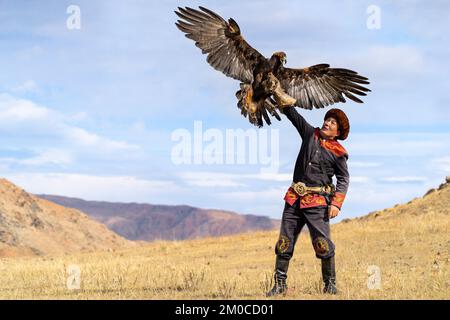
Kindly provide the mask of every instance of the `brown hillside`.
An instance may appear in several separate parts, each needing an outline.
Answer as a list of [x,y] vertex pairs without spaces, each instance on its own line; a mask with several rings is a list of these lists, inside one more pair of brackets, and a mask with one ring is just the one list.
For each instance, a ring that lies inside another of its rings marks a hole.
[[117,235],[105,226],[92,220],[80,211],[73,209],[69,209],[31,195],[5,179],[0,179],[0,257],[26,255],[63,254],[83,250],[97,250],[127,246],[133,243]]

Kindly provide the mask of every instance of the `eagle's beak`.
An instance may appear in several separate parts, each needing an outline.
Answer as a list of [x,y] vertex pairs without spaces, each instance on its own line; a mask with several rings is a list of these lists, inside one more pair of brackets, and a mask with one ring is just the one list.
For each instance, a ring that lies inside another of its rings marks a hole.
[[283,58],[282,63],[285,64],[287,63],[287,58]]

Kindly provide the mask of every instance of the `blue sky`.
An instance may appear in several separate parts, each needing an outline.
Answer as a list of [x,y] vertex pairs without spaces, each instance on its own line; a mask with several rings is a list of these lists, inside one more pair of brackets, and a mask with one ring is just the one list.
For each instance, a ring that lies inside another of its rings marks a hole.
[[[450,46],[446,31],[450,29],[450,4],[446,1],[340,1],[262,1],[25,1],[0,1],[0,166],[0,174],[30,192],[58,194],[96,200],[169,204],[186,204],[207,208],[224,209],[281,218],[284,192],[289,185],[300,142],[298,134],[286,117],[273,123],[266,133],[278,137],[279,167],[276,172],[263,173],[264,163],[226,164],[175,164],[171,155],[177,143],[171,136],[181,128],[194,135],[194,121],[201,121],[203,132],[212,129],[225,136],[226,130],[249,130],[258,133],[238,112],[234,94],[240,84],[212,69],[198,49],[174,25],[176,7],[204,5],[226,18],[232,17],[238,22],[247,41],[266,56],[281,49],[287,53],[289,67],[302,67],[325,62],[335,67],[350,68],[370,78],[372,92],[362,105],[352,103],[340,104],[351,120],[351,134],[344,144],[350,155],[351,186],[341,214],[336,220],[360,215],[413,199],[441,183],[450,172],[449,56]],[[67,9],[73,3],[81,9],[81,28],[73,30],[66,28]],[[367,8],[371,5],[379,6],[381,15],[381,29],[367,29]],[[313,126],[320,126],[325,110],[300,111]]]

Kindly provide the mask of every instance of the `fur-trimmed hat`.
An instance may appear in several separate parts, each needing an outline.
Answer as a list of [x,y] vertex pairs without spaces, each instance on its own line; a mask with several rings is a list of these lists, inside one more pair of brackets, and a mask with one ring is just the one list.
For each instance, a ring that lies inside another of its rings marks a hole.
[[345,140],[348,136],[350,128],[349,120],[348,119],[346,115],[342,110],[337,108],[333,108],[328,111],[325,115],[324,120],[328,119],[326,118],[332,117],[336,119],[338,123],[339,128],[338,129],[340,133],[340,135],[335,139]]

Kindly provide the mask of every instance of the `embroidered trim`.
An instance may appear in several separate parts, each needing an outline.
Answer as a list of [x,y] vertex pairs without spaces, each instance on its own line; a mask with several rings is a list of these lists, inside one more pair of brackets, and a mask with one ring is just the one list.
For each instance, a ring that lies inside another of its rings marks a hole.
[[297,194],[291,186],[287,191],[284,197],[284,200],[290,204],[292,206],[299,197],[300,197],[300,207],[301,209],[306,208],[321,206],[326,206],[327,204],[325,197],[321,195],[317,194],[308,194],[304,196],[301,197]]
[[300,198],[300,208],[307,208],[321,206],[326,206],[327,204],[325,197],[318,194],[308,194]]
[[292,206],[298,198],[299,196],[294,190],[292,187],[289,187],[289,188],[285,195],[284,200],[290,204]]
[[277,248],[279,253],[285,253],[288,249],[290,244],[290,240],[287,236],[281,235],[277,243]]
[[346,194],[338,192],[336,192],[332,199],[332,200],[331,204],[336,206],[340,209],[342,207]]
[[337,140],[333,140],[327,139],[328,140],[320,139],[319,138],[319,128],[315,128],[315,139],[320,141],[321,146],[334,154],[338,157],[340,157],[345,155],[349,156],[346,150]]
[[318,236],[313,242],[313,247],[316,253],[319,257],[325,257],[330,251],[330,246],[328,241],[326,238]]

